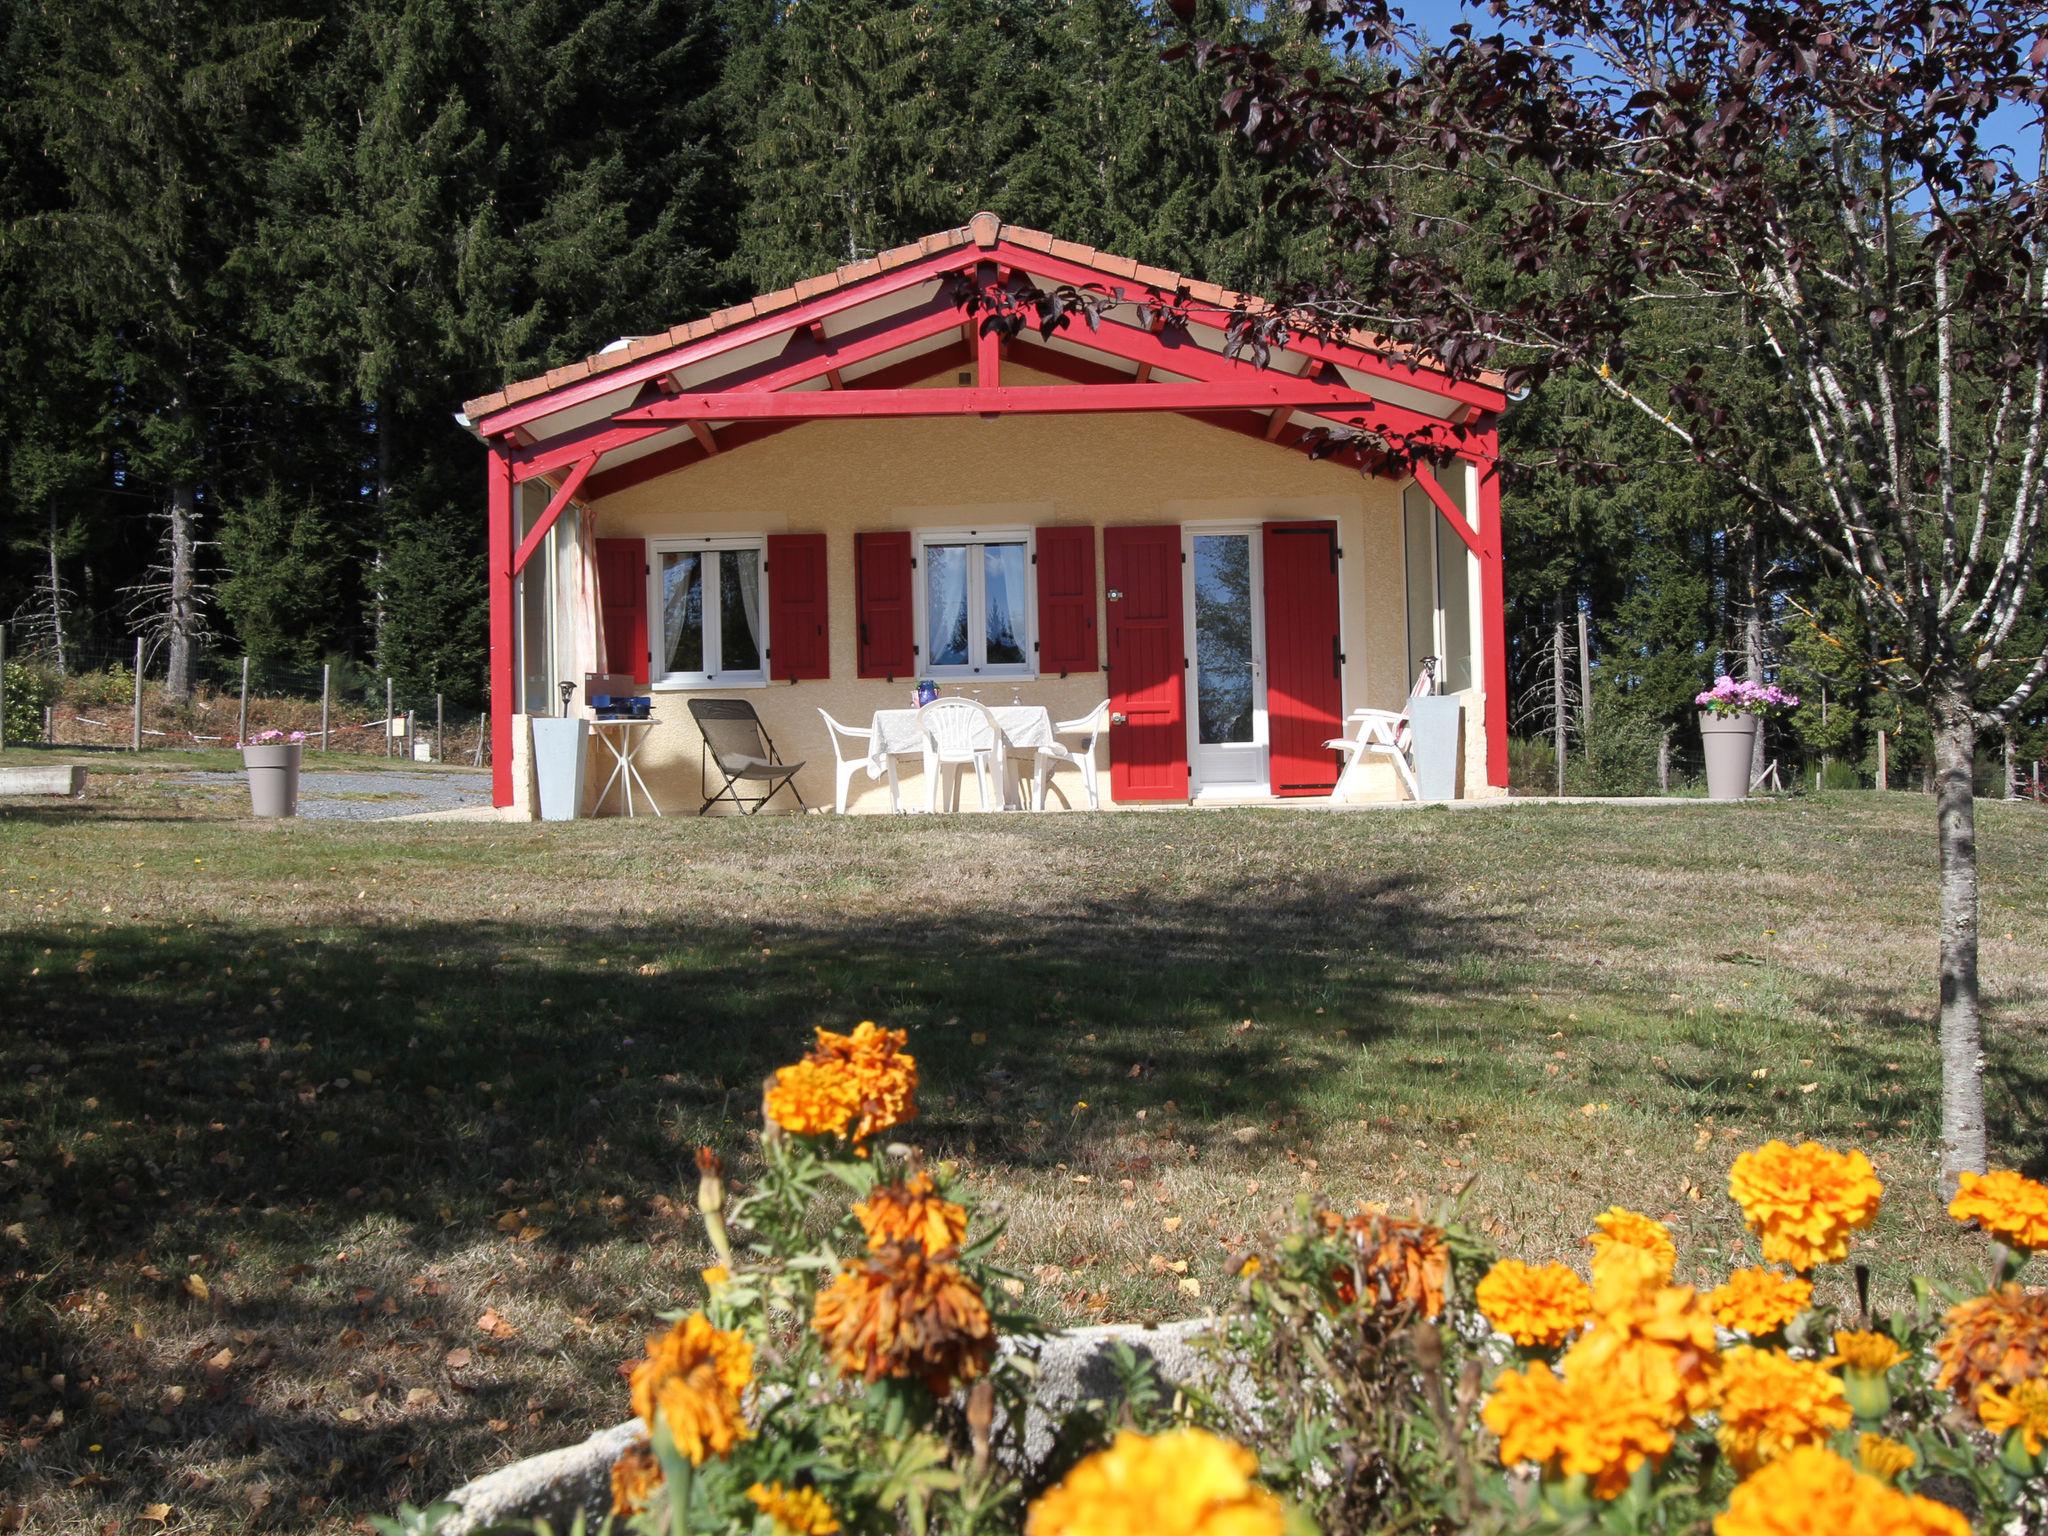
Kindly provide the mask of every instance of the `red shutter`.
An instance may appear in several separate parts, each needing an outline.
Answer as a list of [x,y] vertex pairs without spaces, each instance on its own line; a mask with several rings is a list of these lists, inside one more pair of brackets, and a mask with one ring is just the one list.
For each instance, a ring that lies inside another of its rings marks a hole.
[[1095,532],[1092,527],[1040,527],[1036,536],[1038,628],[1038,672],[1062,674],[1096,672],[1100,665],[1096,636]]
[[1190,797],[1186,712],[1186,654],[1182,595],[1181,532],[1177,524],[1105,528],[1104,553],[1109,653],[1110,749],[1113,798],[1117,801],[1185,801]]
[[1342,692],[1336,523],[1332,522],[1268,522],[1263,527],[1263,545],[1270,786],[1275,797],[1328,795],[1341,771],[1339,755],[1322,744],[1342,733]]
[[913,617],[911,535],[907,530],[856,534],[856,593],[858,632],[858,676],[891,678],[913,675],[916,669]]
[[825,534],[773,534],[766,539],[769,616],[770,676],[776,680],[826,679],[829,675],[829,641]]
[[642,539],[600,538],[594,541],[601,609],[600,621],[609,672],[630,672],[637,684],[648,684],[650,658],[647,601],[648,584],[646,546]]

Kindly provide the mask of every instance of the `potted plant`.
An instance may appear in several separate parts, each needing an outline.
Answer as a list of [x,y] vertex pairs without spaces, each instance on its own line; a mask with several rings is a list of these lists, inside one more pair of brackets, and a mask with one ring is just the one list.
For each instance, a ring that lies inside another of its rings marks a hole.
[[1711,688],[1696,695],[1710,800],[1740,800],[1748,797],[1755,740],[1764,720],[1784,717],[1797,708],[1800,700],[1775,686],[1740,680],[1722,675]]
[[279,818],[295,816],[298,784],[305,732],[270,729],[260,732],[240,745],[249,785],[253,816],[261,818]]

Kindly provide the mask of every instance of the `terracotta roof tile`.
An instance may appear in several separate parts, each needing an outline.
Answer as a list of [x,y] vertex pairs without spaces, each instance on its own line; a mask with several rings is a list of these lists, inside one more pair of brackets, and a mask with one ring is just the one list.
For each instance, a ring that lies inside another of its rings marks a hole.
[[[1222,308],[1242,307],[1261,314],[1273,308],[1264,298],[1240,295],[1180,273],[1056,237],[1047,232],[1006,223],[986,212],[976,214],[969,223],[799,281],[795,284],[637,340],[630,345],[552,370],[542,376],[508,383],[503,389],[467,401],[463,410],[471,421],[569,384],[642,359],[666,348],[682,345],[896,269],[930,255],[973,242],[987,246],[997,239],[1099,270],[1109,277],[1136,281],[1170,292],[1184,287],[1195,302]],[[1416,361],[1406,345],[1374,332],[1357,330],[1346,333],[1349,344],[1394,360]],[[1499,388],[1499,377],[1485,374],[1483,381]]]

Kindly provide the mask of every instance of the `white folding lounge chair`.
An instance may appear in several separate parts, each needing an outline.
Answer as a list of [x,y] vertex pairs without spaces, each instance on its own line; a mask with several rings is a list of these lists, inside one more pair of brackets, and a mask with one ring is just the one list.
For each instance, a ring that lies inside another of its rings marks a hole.
[[1361,775],[1367,755],[1382,754],[1390,758],[1397,775],[1413,800],[1421,799],[1412,763],[1409,709],[1415,699],[1435,693],[1436,657],[1425,657],[1405,706],[1398,712],[1363,708],[1352,712],[1348,719],[1354,729],[1352,735],[1325,741],[1325,748],[1346,753],[1346,763],[1330,794],[1333,800],[1343,800]]
[[[1049,784],[1052,775],[1061,764],[1068,764],[1079,770],[1082,788],[1090,811],[1099,810],[1096,752],[1097,745],[1106,729],[1109,705],[1106,699],[1085,716],[1054,724],[1055,743],[1038,748],[1035,781],[1035,805],[1038,810],[1047,809]],[[1065,737],[1079,738],[1080,745],[1071,748],[1056,739]]]
[[[859,771],[868,770],[873,777],[869,764],[874,738],[873,730],[846,726],[821,708],[817,710],[826,725],[835,757],[835,809],[840,814],[846,814],[851,782]],[[901,812],[899,783],[894,755],[884,755],[892,810]]]
[[971,766],[976,776],[979,808],[990,809],[989,779],[1000,772],[1001,761],[1012,749],[994,715],[978,701],[950,696],[925,705],[919,711],[919,725],[925,741],[924,764],[928,812],[939,809],[940,778],[946,778],[946,809],[958,812],[961,792],[961,770]]

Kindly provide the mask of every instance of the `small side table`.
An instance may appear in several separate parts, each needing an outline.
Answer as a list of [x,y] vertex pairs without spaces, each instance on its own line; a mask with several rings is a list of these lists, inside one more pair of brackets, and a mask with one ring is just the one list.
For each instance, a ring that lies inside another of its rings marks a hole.
[[622,784],[625,803],[625,815],[630,818],[636,815],[633,792],[636,784],[649,809],[660,819],[663,814],[636,767],[637,753],[645,732],[654,722],[650,720],[618,719],[593,719],[590,723],[594,734],[613,756],[615,767],[593,803],[593,809],[602,806],[615,784]]

